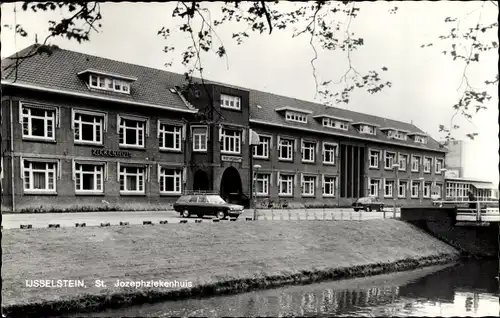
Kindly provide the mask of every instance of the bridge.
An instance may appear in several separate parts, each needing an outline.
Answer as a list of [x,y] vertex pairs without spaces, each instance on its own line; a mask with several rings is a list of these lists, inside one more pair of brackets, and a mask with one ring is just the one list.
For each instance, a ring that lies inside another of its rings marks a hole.
[[498,201],[434,201],[434,204],[440,207],[452,207],[456,208],[456,221],[458,226],[463,225],[470,225],[475,224],[480,225],[485,223],[496,222],[500,222],[500,218],[499,203]]

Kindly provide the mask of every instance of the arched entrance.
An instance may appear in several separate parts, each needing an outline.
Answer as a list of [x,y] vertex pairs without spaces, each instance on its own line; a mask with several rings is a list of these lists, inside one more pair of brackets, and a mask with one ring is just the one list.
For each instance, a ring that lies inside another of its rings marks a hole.
[[197,170],[194,175],[193,184],[193,190],[198,191],[203,191],[208,190],[210,189],[210,185],[208,176],[206,172],[202,170]]
[[242,188],[242,184],[241,179],[239,173],[237,169],[233,167],[228,167],[224,172],[222,176],[220,188],[220,194],[223,199],[230,203],[241,203]]

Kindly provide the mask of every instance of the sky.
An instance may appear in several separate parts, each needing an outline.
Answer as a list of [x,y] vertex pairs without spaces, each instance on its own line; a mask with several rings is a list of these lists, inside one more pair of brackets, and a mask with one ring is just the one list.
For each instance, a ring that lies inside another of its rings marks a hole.
[[[373,95],[363,91],[355,91],[349,103],[334,106],[406,122],[411,122],[438,140],[443,137],[438,128],[440,124],[449,125],[453,112],[452,107],[461,95],[460,86],[465,64],[440,53],[448,48],[436,38],[440,35],[448,34],[453,25],[443,22],[447,16],[461,18],[460,31],[481,19],[482,23],[498,21],[498,7],[488,2],[471,1],[413,2],[358,2],[359,15],[349,24],[356,37],[363,38],[365,44],[351,55],[352,65],[363,75],[370,69],[380,70],[384,65],[389,70],[383,73],[383,80],[392,82],[392,87]],[[306,34],[292,39],[292,30],[276,30],[270,35],[249,32],[250,37],[240,46],[232,39],[232,33],[245,30],[245,25],[234,23],[219,27],[216,31],[227,51],[227,59],[217,57],[213,53],[201,55],[205,78],[221,82],[311,101],[321,101],[317,94],[310,60],[315,56]],[[187,69],[181,64],[180,52],[190,44],[190,39],[180,31],[175,31],[167,41],[156,33],[164,26],[174,31],[179,22],[171,17],[175,3],[101,3],[102,25],[98,32],[91,33],[89,42],[80,43],[62,38],[53,39],[49,42],[66,49],[183,74]],[[471,124],[458,115],[453,122],[461,127],[454,134],[455,139],[466,139],[465,134],[475,132],[479,134],[475,139],[467,142],[468,177],[488,180],[498,183],[499,176],[498,103],[498,87],[488,89],[493,99],[484,105],[489,108],[475,115]],[[2,7],[2,24],[21,24],[29,35],[25,38],[15,36],[13,31],[3,27],[1,34],[1,53],[2,59],[34,43],[34,33],[42,41],[47,34],[48,21],[61,18],[59,11],[35,13],[21,11],[21,3],[3,3]],[[337,80],[349,69],[347,55],[343,52],[319,51],[315,64],[319,80]],[[491,51],[481,55],[481,62],[467,69],[471,86],[481,88],[486,79],[493,79],[498,72],[498,52]],[[201,3],[211,10],[213,19],[217,17],[218,3]],[[174,46],[177,50],[167,55],[162,49],[166,46]],[[288,10],[294,4],[283,2],[279,5]],[[396,15],[387,12],[396,5],[398,9]],[[432,42],[435,46],[423,48],[419,46]],[[332,90],[341,90],[343,86],[332,86]],[[494,38],[487,40],[499,42],[495,31]],[[164,65],[172,61],[170,68]]]

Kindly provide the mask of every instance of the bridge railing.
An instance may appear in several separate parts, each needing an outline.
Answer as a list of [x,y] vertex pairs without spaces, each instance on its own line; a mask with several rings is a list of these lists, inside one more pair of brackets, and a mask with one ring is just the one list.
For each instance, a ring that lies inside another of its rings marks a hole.
[[500,216],[499,205],[498,201],[433,201],[433,203],[439,206],[455,206],[457,209],[457,220],[472,221],[494,221],[498,222],[500,220]]

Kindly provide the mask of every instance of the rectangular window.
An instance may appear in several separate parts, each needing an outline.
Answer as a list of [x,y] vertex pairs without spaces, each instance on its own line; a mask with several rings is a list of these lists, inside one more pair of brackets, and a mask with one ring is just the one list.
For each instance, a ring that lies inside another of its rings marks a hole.
[[165,124],[160,123],[159,132],[159,148],[163,150],[181,151],[182,127],[182,126],[171,125]]
[[434,198],[439,199],[441,198],[441,194],[442,184],[436,183],[436,185],[432,187],[432,197],[436,197]]
[[241,99],[240,97],[223,94],[221,94],[221,108],[224,108],[236,110],[241,110]]
[[427,138],[424,138],[426,137],[416,135],[414,139],[416,143],[420,143],[425,144],[427,143]]
[[398,197],[401,198],[406,198],[406,192],[408,184],[407,181],[401,181],[400,179],[399,184]]
[[193,150],[195,152],[206,152],[207,150],[207,138],[208,132],[207,127],[193,127],[192,130]]
[[360,128],[360,132],[366,134],[375,135],[375,131],[376,131],[374,126],[365,125],[361,125]]
[[393,180],[385,180],[384,189],[384,197],[393,197],[393,191],[395,183],[395,181]]
[[93,144],[102,144],[102,138],[104,122],[105,118],[104,114],[93,114],[89,112],[80,112],[76,110],[74,112],[73,125],[74,123],[74,140],[76,143]]
[[22,109],[23,138],[24,137],[32,138],[42,140],[55,140],[54,127],[55,126],[56,110],[54,109],[46,109],[31,107],[23,105],[19,105]]
[[323,142],[323,163],[326,164],[331,164],[331,165],[335,164],[335,158],[337,151],[337,144]]
[[348,122],[344,121],[337,120],[329,118],[323,118],[323,122],[322,122],[324,127],[339,129],[344,130],[348,130]]
[[302,196],[314,196],[315,194],[316,176],[302,176],[302,182],[301,186],[302,190]]
[[222,152],[227,153],[236,154],[240,154],[241,150],[241,131],[239,130],[235,130],[225,129],[223,128],[221,133],[222,145]]
[[408,162],[408,156],[407,154],[403,154],[399,153],[398,156],[399,162],[398,160],[399,168],[397,168],[401,171],[406,171]]
[[56,174],[57,164],[52,162],[41,162],[25,160],[23,164],[24,190],[26,192],[56,192]]
[[181,194],[182,184],[182,170],[176,169],[160,168],[159,176],[160,180],[160,193],[165,194]]
[[379,168],[380,155],[380,151],[372,150],[370,150],[370,168]]
[[396,139],[403,140],[407,140],[407,134],[404,132],[398,131],[394,133],[394,138]]
[[431,173],[432,162],[432,158],[428,157],[424,157],[424,173]]
[[300,112],[287,111],[285,115],[285,119],[288,121],[298,122],[303,123],[307,123],[307,116],[306,114],[298,113]]
[[323,179],[323,187],[322,185],[323,191],[323,196],[328,196],[332,197],[335,196],[336,178],[337,177],[329,176],[324,176]]
[[144,194],[145,192],[144,184],[145,184],[145,167],[137,167],[121,166],[119,171],[120,189],[120,193],[127,194]]
[[385,169],[394,169],[393,166],[393,165],[395,162],[396,154],[392,152],[385,151]]
[[411,186],[411,197],[414,198],[418,198],[419,196],[420,186],[421,182],[419,181],[412,181]]
[[279,195],[284,196],[292,196],[293,194],[293,183],[294,175],[279,174]]
[[271,138],[266,136],[259,136],[260,140],[260,142],[258,145],[254,145],[253,148],[253,157],[255,158],[268,159],[269,157],[269,150],[270,146]]
[[412,156],[411,161],[412,159],[411,166],[411,171],[413,172],[417,172],[419,171],[420,163],[420,156]]
[[293,161],[294,140],[288,139],[280,139],[279,144],[279,158],[280,160],[284,160]]
[[379,195],[380,180],[376,179],[370,179],[370,196],[378,197]]
[[439,158],[436,158],[435,161],[435,172],[436,174],[440,174],[442,173],[441,169],[443,169],[443,159]]
[[316,144],[315,142],[311,142],[303,141],[302,144],[302,162],[307,162],[311,163],[315,161]]
[[258,173],[255,177],[255,190],[257,195],[260,196],[264,196],[269,195],[269,184],[270,176],[271,175],[267,174]]
[[423,197],[425,198],[429,198],[431,193],[431,182],[425,182],[423,192]]
[[119,125],[119,146],[131,147],[144,148],[145,130],[146,125],[146,121],[120,118]]
[[102,193],[103,191],[103,173],[104,167],[103,165],[89,164],[80,164],[76,163],[75,166],[75,192],[78,193],[95,193],[93,192]]

